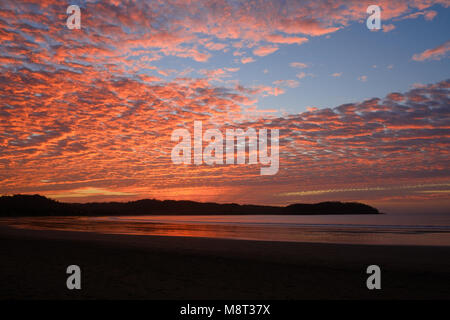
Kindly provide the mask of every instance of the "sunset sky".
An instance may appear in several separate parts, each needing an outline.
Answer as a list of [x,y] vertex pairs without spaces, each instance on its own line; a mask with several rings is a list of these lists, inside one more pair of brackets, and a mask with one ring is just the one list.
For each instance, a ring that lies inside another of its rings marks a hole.
[[[0,194],[37,193],[63,201],[118,201],[148,198],[283,205],[296,202],[315,202],[333,200],[365,202],[387,212],[450,212],[450,0],[330,1],[239,1],[135,0],[121,1],[1,0],[0,5]],[[260,165],[176,165],[171,162],[172,131],[179,127],[192,131],[194,121],[202,121],[205,128],[280,129],[280,166],[276,176],[260,176]],[[366,27],[367,7],[373,4],[381,6],[382,30],[371,31]],[[71,3],[81,7],[81,30],[68,30],[66,9]]]

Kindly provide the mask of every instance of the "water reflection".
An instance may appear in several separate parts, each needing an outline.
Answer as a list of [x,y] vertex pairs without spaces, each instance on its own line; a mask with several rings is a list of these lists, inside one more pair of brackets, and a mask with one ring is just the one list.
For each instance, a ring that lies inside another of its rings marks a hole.
[[416,245],[450,245],[450,226],[372,225],[340,224],[311,224],[294,222],[290,216],[283,222],[283,217],[278,216],[271,219],[266,215],[262,221],[246,216],[234,216],[232,220],[222,219],[218,216],[208,216],[205,220],[200,220],[196,217],[178,216],[180,217],[97,217],[93,218],[83,217],[48,217],[6,218],[0,219],[0,223],[19,228],[29,229],[79,231],[113,234],[176,236],[240,239],[278,241],[313,242],[364,244],[393,244]]

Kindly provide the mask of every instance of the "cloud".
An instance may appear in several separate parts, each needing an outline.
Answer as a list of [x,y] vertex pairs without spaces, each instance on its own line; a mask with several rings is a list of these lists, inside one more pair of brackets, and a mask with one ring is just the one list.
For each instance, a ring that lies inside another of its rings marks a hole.
[[432,60],[439,60],[445,57],[450,49],[450,41],[448,41],[437,47],[430,49],[428,49],[423,52],[419,54],[414,54],[412,58],[415,61],[422,61],[431,59]]
[[278,47],[272,46],[263,46],[259,47],[254,50],[253,49],[253,54],[257,55],[258,56],[265,56],[273,53],[278,50]]
[[332,75],[330,76],[337,77],[341,77],[343,73],[341,72],[337,73],[330,74]]
[[296,77],[300,79],[302,79],[308,76],[314,77],[314,74],[310,73],[301,72],[297,74],[296,73]]
[[[265,96],[277,96],[285,93],[286,92],[282,88],[263,85],[259,85],[249,89],[245,89],[241,91],[244,92],[249,92],[252,94],[260,95]],[[280,82],[275,81],[274,84],[278,86],[282,84],[285,85],[288,83],[292,84],[293,83],[288,81],[290,80],[285,81],[281,80]]]
[[127,192],[113,191],[104,189],[87,187],[88,188],[81,188],[68,191],[64,191],[53,194],[47,194],[47,196],[54,199],[65,198],[63,199],[72,198],[85,198],[95,196],[109,197],[112,196],[122,196],[120,197],[129,196],[134,196],[137,194]]
[[245,64],[250,63],[256,61],[251,57],[245,57],[241,59],[241,63]]
[[307,68],[308,66],[307,64],[299,62],[294,62],[290,63],[290,66],[296,68]]
[[292,88],[298,87],[300,83],[298,81],[294,80],[277,80],[272,83],[278,86],[284,86]]
[[[420,86],[403,93],[394,92],[386,97],[320,109],[311,108],[301,113],[280,115],[275,108],[258,109],[258,99],[265,96],[281,96],[288,88],[297,86],[297,80],[282,80],[272,85],[241,86],[228,83],[226,77],[237,70],[235,65],[206,66],[225,50],[235,48],[244,54],[236,62],[249,63],[256,60],[244,56],[262,49],[304,44],[310,38],[330,34],[366,17],[364,1],[274,1],[249,3],[232,1],[160,2],[137,1],[117,2],[93,1],[83,2],[82,29],[73,34],[64,27],[65,2],[50,0],[24,2],[0,1],[0,193],[36,193],[90,196],[117,197],[124,199],[149,197],[172,198],[194,197],[198,200],[274,203],[293,199],[277,199],[276,194],[302,188],[306,190],[343,189],[352,186],[423,182],[448,179],[449,124],[449,81]],[[170,136],[174,128],[190,128],[194,120],[203,121],[205,128],[275,128],[280,130],[280,171],[276,177],[261,177],[255,166],[175,166],[170,159],[171,145]],[[447,5],[445,1],[380,1],[385,20],[428,9],[433,4]],[[420,61],[442,58],[449,49],[447,44],[414,56]],[[304,62],[292,62],[293,68],[307,68]],[[175,62],[169,67],[161,62],[167,57]],[[309,74],[299,72],[299,79]],[[196,67],[189,67],[184,59]]]
[[299,45],[304,43],[308,41],[308,38],[304,37],[299,37],[285,36],[274,34],[273,35],[269,35],[265,37],[265,40],[269,42],[283,44],[297,44]]
[[207,42],[209,43],[205,44],[205,47],[209,49],[209,50],[213,50],[218,51],[225,49],[227,46],[227,44],[221,43]]
[[429,21],[433,20],[434,18],[437,14],[437,12],[432,10],[428,10],[430,11],[426,11],[424,15],[425,19]]
[[[7,47],[0,57],[0,61],[13,65],[20,65],[25,62],[51,67],[55,64],[65,64],[73,67],[77,63],[95,63],[99,65],[119,64],[118,68],[129,70],[131,63],[135,69],[144,61],[122,60],[123,57],[129,57],[137,50],[148,50],[155,60],[167,56],[191,59],[197,62],[206,62],[219,51],[226,51],[228,46],[237,48],[241,50],[254,48],[255,54],[263,56],[275,51],[278,44],[291,45],[300,45],[308,41],[309,37],[313,37],[330,34],[366,17],[367,1],[347,1],[341,0],[331,3],[325,0],[302,2],[291,0],[276,2],[257,1],[254,5],[248,6],[245,2],[221,0],[213,2],[202,0],[187,5],[185,1],[175,0],[169,3],[161,2],[157,5],[151,2],[140,0],[130,1],[126,3],[90,1],[83,4],[83,17],[82,28],[77,34],[76,41],[72,38],[73,34],[60,25],[62,12],[65,12],[65,4],[54,0],[42,2],[8,3],[2,2],[0,6],[4,23],[0,24],[0,41]],[[428,9],[433,5],[440,4],[446,7],[449,3],[445,0],[430,1],[380,0],[379,4],[383,9],[383,18],[387,20],[399,18],[416,18],[423,15],[428,21],[435,17],[436,11]],[[25,45],[30,50],[20,51],[20,47]],[[20,27],[20,32],[10,32]],[[50,38],[52,45],[46,45]]]
[[[222,68],[203,71],[206,78],[182,78],[171,80],[147,81],[118,74],[107,74],[102,70],[83,68],[81,74],[70,70],[38,71],[23,69],[19,73],[5,70],[0,76],[0,90],[3,103],[0,107],[0,193],[42,193],[64,199],[86,200],[92,197],[129,199],[149,197],[180,199],[189,196],[196,200],[285,203],[301,199],[315,201],[320,195],[310,194],[317,190],[338,190],[404,183],[410,185],[443,180],[450,175],[447,163],[450,144],[448,117],[449,113],[450,80],[418,87],[404,93],[394,92],[385,97],[321,109],[311,108],[302,113],[277,116],[270,110],[258,110],[254,104],[260,96],[280,96],[284,91],[282,86],[293,87],[297,82],[282,79],[273,86],[237,87],[232,89],[213,85],[207,78],[232,71]],[[230,128],[280,129],[280,171],[276,176],[262,178],[255,166],[176,166],[171,163],[171,132],[176,128],[191,128],[195,120],[204,122],[204,127],[222,130]],[[364,191],[353,191],[345,194],[345,199],[358,199]],[[299,183],[305,194],[280,197],[276,194],[299,191]],[[423,193],[423,197],[440,197],[445,193]],[[330,200],[334,192],[322,195]],[[379,198],[390,193],[380,191]],[[341,192],[336,198],[343,199]]]
[[[388,187],[379,186],[375,187],[357,188],[333,189],[314,190],[308,191],[289,192],[285,193],[281,193],[280,196],[294,196],[317,195],[335,193],[359,192],[362,191],[367,192],[392,190],[411,189],[433,188],[440,187],[446,187],[450,186],[450,184],[445,183],[441,184],[430,184],[408,185],[404,185]],[[450,190],[428,190],[424,191],[418,191],[416,192],[429,193],[449,193]]]
[[394,92],[395,93],[391,93],[387,95],[387,99],[394,101],[403,101],[405,99],[404,95],[400,93]]
[[358,80],[362,82],[366,82],[368,77],[365,75],[361,75],[363,76],[358,77]]
[[427,10],[425,11],[420,11],[401,17],[394,19],[396,20],[415,19],[421,16],[424,16],[425,20],[431,21],[432,20],[436,17],[437,13],[436,11],[432,10]]
[[383,24],[383,28],[382,26],[383,32],[389,32],[395,29],[395,25],[391,24]]

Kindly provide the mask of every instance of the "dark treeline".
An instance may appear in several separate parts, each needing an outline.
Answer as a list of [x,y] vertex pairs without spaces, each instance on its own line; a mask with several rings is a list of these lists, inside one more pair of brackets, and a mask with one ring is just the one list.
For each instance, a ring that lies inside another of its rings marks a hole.
[[275,215],[287,214],[292,215],[346,214],[380,214],[377,209],[362,203],[350,202],[323,202],[315,204],[294,204],[283,207],[273,206],[205,203],[190,201],[183,201],[147,199],[127,202],[106,202],[80,203],[65,203],[56,201],[40,195],[15,195],[0,197],[0,216],[91,216],[114,215],[238,215],[253,215],[257,214],[264,215],[270,214]]

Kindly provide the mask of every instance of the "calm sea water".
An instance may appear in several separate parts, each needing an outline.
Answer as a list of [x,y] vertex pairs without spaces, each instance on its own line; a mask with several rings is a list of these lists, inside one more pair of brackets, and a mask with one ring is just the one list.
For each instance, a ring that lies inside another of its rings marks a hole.
[[450,246],[450,215],[386,215],[325,215],[321,216],[251,215],[242,216],[238,215],[228,216],[223,215],[209,216],[142,216],[110,217],[52,217],[1,219],[0,223],[19,228],[78,231],[117,234],[144,235],[179,236],[278,241],[362,244],[413,245],[429,245]]

